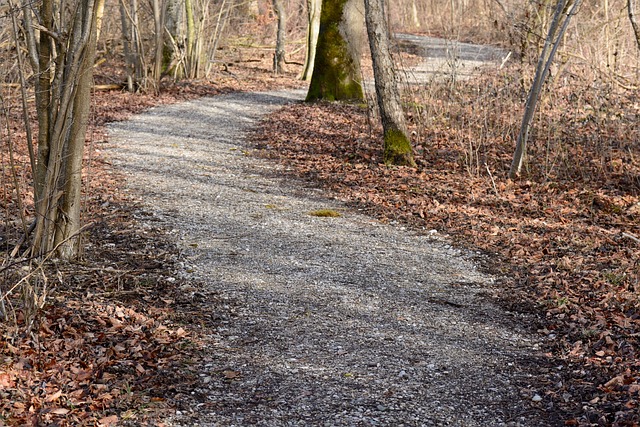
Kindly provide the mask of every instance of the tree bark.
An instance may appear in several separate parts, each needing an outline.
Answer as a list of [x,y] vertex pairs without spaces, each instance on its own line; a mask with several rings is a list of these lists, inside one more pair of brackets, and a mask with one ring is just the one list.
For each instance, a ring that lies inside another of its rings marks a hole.
[[306,101],[325,100],[331,101],[340,100],[363,100],[364,96],[361,81],[360,59],[362,51],[363,19],[363,5],[361,0],[323,0],[317,49],[315,59],[315,65]]
[[[40,31],[39,38],[38,61],[38,69],[34,70],[34,74],[39,76],[36,85],[36,106],[38,118],[38,150],[36,166],[34,195],[36,206],[36,211],[38,216],[44,214],[43,188],[45,180],[47,164],[47,160],[49,156],[49,108],[51,96],[51,80],[52,70],[50,66],[52,53],[51,49],[53,41],[48,33]],[[53,28],[53,0],[43,0],[40,10],[40,21],[42,26],[48,29]],[[26,9],[24,13],[30,13]]]
[[535,77],[527,98],[522,122],[512,162],[509,173],[509,178],[514,179],[520,174],[525,158],[530,129],[542,88],[543,83],[546,79],[548,72],[564,34],[572,17],[576,12],[582,0],[558,0],[555,13],[549,28],[545,42],[537,64]]
[[[53,0],[44,0],[42,4],[40,22],[45,23],[47,31],[41,31],[39,58],[37,74],[41,77],[37,88],[40,93],[37,105],[40,134],[35,188],[36,200],[36,225],[32,247],[33,256],[42,256],[56,248],[60,257],[71,258],[77,254],[77,233],[80,228],[80,197],[82,158],[89,109],[92,78],[97,36],[97,27],[104,0],[80,0],[75,7],[57,11],[60,15],[57,20],[60,24],[60,33],[69,35],[64,39],[55,37],[53,22]],[[73,11],[73,16],[64,16],[68,11]],[[55,39],[56,49],[51,48]],[[53,67],[54,79],[50,78]]]
[[189,78],[197,78],[198,54],[196,48],[196,27],[194,13],[194,6],[191,0],[185,0],[186,31],[186,73]]
[[183,0],[166,0],[164,27],[169,35],[164,39],[162,70],[163,73],[170,73],[176,78],[182,78],[184,74],[184,70],[179,65],[182,61],[183,52],[180,47],[183,43],[185,37],[183,19],[185,9],[183,4]]
[[400,96],[395,75],[395,67],[393,63],[390,48],[389,32],[384,15],[382,0],[365,0],[365,15],[373,65],[376,93],[384,134],[384,163],[390,165],[415,166],[412,147],[406,131],[406,123],[400,100]]
[[628,0],[627,4],[628,14],[634,33],[635,38],[637,47],[640,49],[640,26],[637,20],[635,12],[636,10],[636,0]]
[[164,43],[164,23],[163,2],[160,0],[152,0],[152,5],[154,21],[155,39],[155,47],[153,71],[153,78],[156,94],[158,94],[160,90],[160,82],[162,70]]
[[307,0],[308,14],[307,41],[306,57],[305,60],[304,70],[300,77],[303,81],[310,81],[312,76],[315,62],[315,57],[317,45],[320,26],[321,8],[322,4],[321,0]]
[[286,70],[285,58],[286,52],[285,46],[286,42],[286,21],[287,23],[286,11],[282,0],[272,0],[273,6],[277,19],[277,32],[275,52],[274,53],[273,70],[275,74],[283,74]]
[[125,60],[127,67],[127,78],[128,90],[132,92],[142,88],[146,88],[147,82],[147,73],[144,58],[144,51],[140,35],[137,0],[120,0],[119,2]]
[[81,217],[82,164],[91,102],[91,93],[93,82],[93,69],[96,53],[96,47],[105,0],[97,0],[93,11],[87,10],[85,14],[91,14],[90,31],[89,39],[85,45],[73,105],[71,129],[69,134],[65,158],[65,171],[63,193],[54,243],[60,257],[64,259],[71,259],[79,253],[81,240],[78,234],[81,227]]

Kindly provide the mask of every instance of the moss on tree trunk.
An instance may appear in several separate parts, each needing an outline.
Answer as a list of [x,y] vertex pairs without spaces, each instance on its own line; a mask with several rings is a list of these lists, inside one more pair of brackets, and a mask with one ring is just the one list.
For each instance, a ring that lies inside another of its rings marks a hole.
[[307,97],[307,101],[323,100],[363,100],[364,96],[361,82],[360,63],[361,42],[357,34],[358,19],[354,15],[354,5],[359,0],[323,0],[318,41],[315,59],[315,64]]
[[383,159],[385,164],[389,165],[408,166],[415,167],[416,165],[414,160],[411,142],[404,132],[394,127],[386,129],[384,133],[384,148]]

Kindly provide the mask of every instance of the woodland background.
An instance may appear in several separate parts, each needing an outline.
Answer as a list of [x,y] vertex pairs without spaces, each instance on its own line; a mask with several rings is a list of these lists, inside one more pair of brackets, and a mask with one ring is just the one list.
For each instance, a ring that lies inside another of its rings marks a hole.
[[[400,0],[388,4],[389,23],[393,31],[422,33],[447,39],[500,46],[512,53],[508,60],[467,82],[453,77],[418,85],[401,84],[406,115],[409,121],[417,168],[381,166],[381,146],[375,106],[320,103],[289,106],[271,117],[253,136],[256,153],[289,163],[291,173],[310,179],[381,219],[448,233],[459,245],[487,251],[486,267],[502,278],[494,293],[506,309],[540,314],[536,332],[546,338],[549,363],[538,387],[545,392],[538,409],[562,412],[566,425],[638,426],[640,391],[640,176],[638,39],[632,24],[636,11],[635,1],[611,0],[583,3],[564,36],[535,115],[524,171],[516,180],[507,176],[534,71],[556,3],[550,1],[500,0]],[[216,321],[202,316],[202,307],[184,296],[184,284],[170,278],[179,254],[158,229],[141,230],[135,220],[146,212],[121,190],[122,178],[113,172],[100,153],[105,121],[121,120],[152,105],[229,91],[298,86],[304,60],[308,4],[300,0],[282,1],[287,14],[286,72],[275,76],[272,70],[277,17],[270,1],[212,0],[185,2],[133,0],[106,3],[94,70],[95,76],[83,167],[82,254],[80,260],[66,261],[30,256],[25,233],[34,217],[33,176],[27,145],[26,123],[36,131],[34,80],[38,78],[29,64],[22,8],[38,9],[40,2],[0,3],[0,289],[0,425],[50,424],[67,425],[151,424],[174,406],[173,399],[194,380],[184,362],[197,349],[198,333],[184,325],[199,323],[214,327]],[[400,70],[420,60],[410,46],[398,45],[395,58]],[[82,360],[106,358],[101,373],[92,372]],[[169,6],[179,4],[175,24],[167,21]],[[26,89],[26,122],[23,115],[21,86]],[[455,67],[457,50],[452,42],[449,59]],[[12,17],[19,18],[15,32]]]

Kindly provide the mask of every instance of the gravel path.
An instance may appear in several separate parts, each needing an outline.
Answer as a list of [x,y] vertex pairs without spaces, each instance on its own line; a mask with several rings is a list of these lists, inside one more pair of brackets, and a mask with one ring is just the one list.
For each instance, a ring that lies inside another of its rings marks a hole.
[[411,34],[396,34],[395,38],[399,43],[411,46],[413,51],[426,60],[408,72],[405,79],[410,84],[421,84],[436,79],[467,80],[478,75],[480,71],[492,67],[497,69],[511,57],[511,53],[504,49],[492,46],[480,45]]
[[[221,325],[209,337],[206,360],[201,367],[201,382],[193,387],[187,409],[178,412],[167,424],[188,426],[550,426],[536,406],[536,391],[530,387],[534,378],[538,344],[519,325],[527,320],[502,311],[485,296],[494,279],[478,271],[469,254],[452,247],[436,233],[419,233],[391,225],[383,225],[342,205],[308,184],[278,177],[279,166],[251,155],[242,135],[264,114],[285,103],[303,98],[301,91],[233,94],[156,108],[127,121],[110,125],[110,152],[114,165],[127,175],[129,192],[143,199],[155,225],[160,220],[172,233],[187,259],[180,274],[205,287],[203,295],[216,294],[210,305]],[[309,213],[327,207],[341,212],[341,218],[320,218]]]

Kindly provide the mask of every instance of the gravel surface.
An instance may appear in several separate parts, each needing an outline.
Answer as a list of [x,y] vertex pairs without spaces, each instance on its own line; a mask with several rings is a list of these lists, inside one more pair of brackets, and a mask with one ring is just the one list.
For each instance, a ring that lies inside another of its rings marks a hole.
[[467,80],[477,75],[483,70],[490,68],[497,69],[511,57],[511,53],[503,48],[485,45],[479,45],[431,37],[408,34],[396,34],[395,37],[398,42],[410,45],[415,53],[425,58],[423,62],[408,72],[405,79],[408,83],[421,84],[436,79]]
[[[478,271],[469,254],[454,248],[436,233],[417,233],[396,225],[385,225],[351,210],[306,183],[278,178],[279,166],[253,156],[242,135],[264,114],[282,104],[303,98],[302,91],[280,92],[233,94],[156,108],[125,122],[110,124],[110,151],[113,163],[127,175],[129,191],[143,200],[155,224],[163,222],[184,252],[186,262],[179,274],[205,287],[201,295],[217,294],[210,304],[220,323],[206,343],[208,356],[200,368],[201,381],[186,397],[192,406],[179,412],[169,423],[178,426],[403,426],[549,426],[535,406],[536,391],[529,386],[534,377],[537,345],[519,324],[527,319],[504,313],[484,296],[494,279]],[[341,213],[340,218],[316,217],[309,212],[331,208]]]

